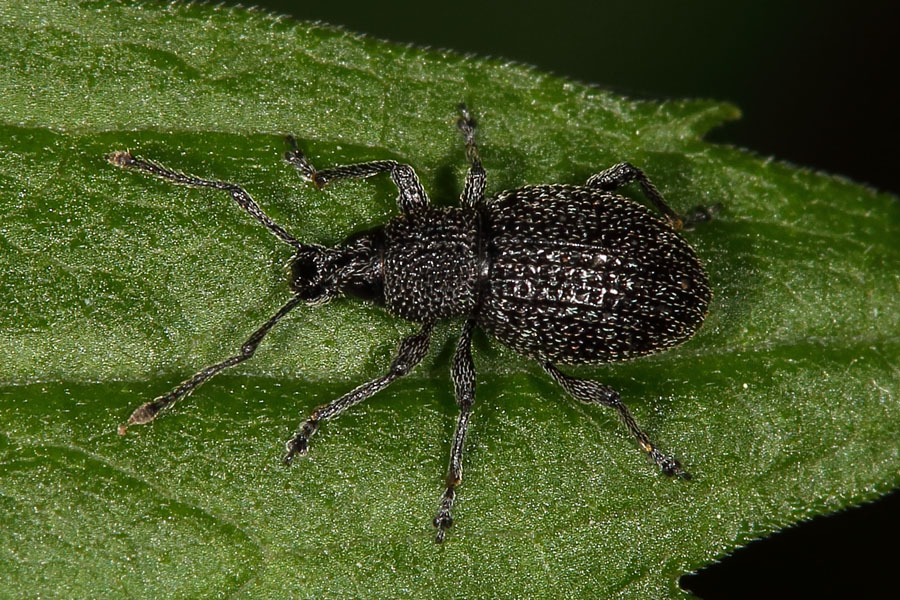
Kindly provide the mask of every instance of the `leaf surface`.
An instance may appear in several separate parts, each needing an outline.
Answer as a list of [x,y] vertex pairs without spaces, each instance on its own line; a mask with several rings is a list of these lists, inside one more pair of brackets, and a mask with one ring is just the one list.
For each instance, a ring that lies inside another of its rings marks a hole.
[[[805,518],[872,498],[898,484],[900,312],[900,210],[897,199],[845,181],[702,141],[706,130],[737,114],[733,107],[708,101],[638,102],[510,64],[397,46],[257,12],[198,5],[51,1],[0,6],[0,336],[0,593],[34,597],[274,598],[419,597],[679,597],[676,578],[749,540]],[[573,404],[534,364],[477,335],[474,352],[480,382],[453,527],[444,546],[434,545],[432,528],[457,415],[448,368],[461,321],[438,327],[431,355],[413,374],[321,429],[307,458],[288,470],[279,464],[283,444],[304,414],[387,369],[400,339],[416,327],[353,300],[295,312],[268,337],[253,360],[216,379],[152,424],[118,437],[116,428],[138,404],[171,388],[189,374],[234,352],[288,297],[286,264],[292,254],[220,193],[185,189],[110,167],[103,154],[127,148],[182,171],[242,183],[272,217],[303,241],[332,245],[397,213],[390,181],[347,182],[318,193],[280,160],[283,133],[294,133],[319,167],[388,157],[413,165],[436,204],[456,203],[466,166],[454,108],[462,100],[477,114],[489,194],[528,183],[576,183],[622,159],[642,166],[676,209],[723,202],[720,219],[685,235],[708,267],[714,294],[709,318],[695,339],[670,352],[626,364],[574,370],[616,388],[651,435],[679,456],[696,477],[690,482],[666,480],[643,459],[613,414]]]

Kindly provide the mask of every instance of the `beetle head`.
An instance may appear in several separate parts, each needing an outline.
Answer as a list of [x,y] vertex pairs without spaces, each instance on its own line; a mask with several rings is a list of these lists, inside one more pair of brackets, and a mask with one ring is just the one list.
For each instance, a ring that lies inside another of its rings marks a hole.
[[341,245],[335,248],[327,248],[315,245],[300,245],[291,265],[291,285],[293,290],[309,304],[317,304],[326,302],[338,295],[343,294],[376,301],[383,301],[382,263],[383,231],[380,227],[352,235]]
[[301,245],[291,264],[291,287],[302,299],[311,304],[326,302],[336,295],[335,276],[338,270],[336,262],[337,253],[324,247],[312,245]]

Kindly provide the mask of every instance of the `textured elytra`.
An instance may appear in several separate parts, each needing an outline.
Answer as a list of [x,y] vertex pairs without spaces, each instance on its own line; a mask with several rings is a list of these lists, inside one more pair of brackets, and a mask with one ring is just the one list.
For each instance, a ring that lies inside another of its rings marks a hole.
[[710,296],[706,275],[693,250],[677,233],[642,206],[630,200],[595,188],[554,185],[525,188],[505,192],[486,205],[487,243],[490,268],[478,316],[478,324],[503,343],[524,354],[537,358],[573,363],[596,363],[627,359],[668,348],[691,336],[705,318]]

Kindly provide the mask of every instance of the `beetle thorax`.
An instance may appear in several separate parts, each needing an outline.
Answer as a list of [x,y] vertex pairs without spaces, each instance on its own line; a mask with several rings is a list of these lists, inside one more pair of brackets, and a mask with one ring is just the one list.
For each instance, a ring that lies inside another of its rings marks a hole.
[[479,274],[479,236],[478,215],[474,210],[426,207],[392,219],[386,227],[383,265],[384,297],[387,308],[398,316],[416,322],[472,314],[477,303],[477,290]]

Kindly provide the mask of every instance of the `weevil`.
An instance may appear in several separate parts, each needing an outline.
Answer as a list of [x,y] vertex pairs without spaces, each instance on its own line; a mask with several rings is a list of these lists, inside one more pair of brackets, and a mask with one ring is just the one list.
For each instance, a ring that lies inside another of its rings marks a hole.
[[[476,326],[517,352],[532,358],[569,394],[582,403],[613,407],[641,448],[666,475],[690,478],[677,459],[659,450],[638,425],[616,390],[593,380],[577,378],[560,371],[556,363],[593,364],[626,360],[662,351],[690,338],[703,322],[711,298],[708,278],[694,251],[677,232],[684,225],[708,219],[710,212],[698,206],[686,219],[672,209],[642,170],[624,161],[588,178],[584,185],[535,185],[504,191],[489,200],[484,197],[486,176],[475,141],[475,122],[465,105],[459,105],[459,125],[469,165],[459,207],[433,207],[412,167],[389,159],[317,170],[290,135],[284,159],[319,189],[335,181],[389,174],[397,188],[400,213],[385,224],[351,236],[334,248],[301,242],[272,220],[239,184],[189,176],[121,150],[106,156],[110,163],[191,187],[224,190],[247,212],[295,252],[291,262],[290,299],[243,343],[238,354],[201,370],[166,394],[138,407],[118,432],[124,434],[128,425],[143,424],[217,374],[252,357],[267,333],[297,305],[320,305],[340,296],[360,297],[385,307],[393,315],[421,325],[419,331],[403,339],[388,372],[315,409],[286,443],[285,464],[307,453],[309,442],[322,423],[337,416],[410,372],[426,356],[433,327],[440,319],[465,318],[452,362],[451,375],[459,411],[445,486],[434,522],[439,543],[453,522],[452,508],[462,477],[463,449],[475,397],[475,370],[470,346]],[[636,181],[661,218],[643,206],[615,193],[618,188]]]

